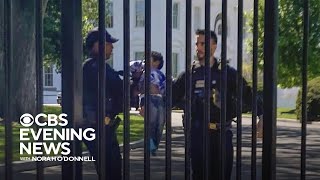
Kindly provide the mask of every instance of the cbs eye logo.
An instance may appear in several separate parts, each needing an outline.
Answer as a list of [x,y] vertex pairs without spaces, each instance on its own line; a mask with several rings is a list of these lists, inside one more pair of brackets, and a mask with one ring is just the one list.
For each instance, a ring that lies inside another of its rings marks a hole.
[[25,127],[29,127],[33,125],[34,121],[34,119],[32,115],[30,114],[26,114],[28,113],[24,114],[20,117],[20,124],[24,126]]
[[[57,125],[61,126],[65,126],[68,124],[68,120],[66,119],[67,115],[68,114],[63,113],[59,115],[53,114],[47,114],[41,113],[37,115],[34,118],[31,114],[25,113],[20,118],[20,124],[25,127],[29,127],[33,125],[34,124],[41,127],[46,126],[57,126]],[[40,120],[42,119],[47,119],[44,121]]]

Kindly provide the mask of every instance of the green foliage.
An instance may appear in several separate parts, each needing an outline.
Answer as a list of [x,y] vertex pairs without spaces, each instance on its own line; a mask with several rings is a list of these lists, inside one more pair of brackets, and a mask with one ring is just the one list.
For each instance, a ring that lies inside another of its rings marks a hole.
[[[311,121],[320,120],[320,77],[318,77],[314,79],[309,81],[308,83],[307,102],[307,115],[308,121]],[[297,101],[296,105],[297,119],[301,119],[302,103],[302,94],[301,89],[298,94]]]
[[[250,62],[244,61],[243,64],[243,69],[242,67],[243,73],[244,74],[242,74],[244,78],[247,82],[252,82],[253,74],[252,75],[253,69],[252,71],[253,65],[252,61]],[[257,74],[257,80],[259,83],[263,82],[263,75],[262,71],[258,69]]]
[[[49,0],[46,8],[46,12],[44,16],[43,28],[44,48],[44,64],[47,66],[52,65],[56,65],[58,71],[62,70],[61,69],[61,59],[60,61],[61,55],[61,0]],[[94,27],[98,26],[98,0],[82,0],[82,31],[83,43],[87,33]],[[110,24],[111,18],[110,14],[111,10],[110,1],[106,0],[106,25]],[[85,60],[86,55],[85,48],[83,56]]]
[[[278,73],[278,84],[282,87],[286,87],[301,86],[301,69],[302,65],[303,43],[303,1],[299,0],[279,0],[279,50]],[[320,17],[320,4],[319,0],[310,0],[310,25],[309,56],[308,77],[311,79],[320,75],[320,63],[319,59],[320,55],[320,25],[319,21]],[[259,29],[259,39],[258,41],[259,51],[258,55],[259,59],[259,68],[263,69],[263,59],[264,15],[264,2],[260,0],[259,9]],[[249,32],[253,32],[253,13],[245,15],[248,19],[247,24],[249,27]],[[248,49],[252,54],[252,39],[247,42]]]
[[49,0],[46,8],[46,12],[44,16],[43,23],[43,41],[44,39],[43,48],[44,54],[43,59],[44,57],[44,65],[48,67],[52,64],[56,65],[59,70],[61,66],[60,56],[61,58],[61,49],[60,45],[61,45],[60,41],[61,37],[61,21],[60,23],[61,13],[60,11],[61,7],[61,1],[59,0]]

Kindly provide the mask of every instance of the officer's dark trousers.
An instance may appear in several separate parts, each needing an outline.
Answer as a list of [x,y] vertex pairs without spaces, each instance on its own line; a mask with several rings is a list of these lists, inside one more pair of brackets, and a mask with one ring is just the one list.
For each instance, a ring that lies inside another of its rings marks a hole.
[[[119,145],[117,140],[116,133],[112,132],[107,132],[107,139],[105,144],[103,145],[106,145],[106,151],[107,151],[105,155],[106,159],[106,167],[101,170],[106,172],[107,179],[105,180],[121,180],[121,157]],[[98,175],[101,172],[98,168],[98,162],[99,158],[98,153],[98,148],[97,143],[98,139],[93,140],[95,141],[84,141],[90,153],[96,161],[94,162],[97,170]],[[107,131],[111,131],[108,128],[107,129]]]
[[[106,167],[104,167],[101,171],[105,171],[106,173],[106,180],[121,180],[122,178],[122,173],[121,169],[122,163],[121,159],[120,148],[117,139],[116,131],[112,130],[111,130],[109,126],[105,126],[106,130],[106,136],[107,138],[105,143],[104,144],[106,147],[106,152],[105,156],[106,160]],[[98,168],[98,161],[101,156],[98,156],[98,143],[97,145],[98,139],[97,140],[98,134],[97,127],[93,126],[91,126],[95,128],[96,135],[96,139],[92,141],[88,141],[84,140],[84,142],[86,145],[90,153],[93,157],[95,160],[95,165],[98,175],[100,171]],[[90,112],[87,111],[85,116],[88,120],[94,120],[95,116]]]
[[[191,131],[191,159],[193,176],[193,180],[201,180],[205,178],[202,176],[205,163],[203,160],[203,144],[202,125],[197,121],[193,121]],[[220,167],[221,158],[220,153],[220,145],[219,130],[210,130],[209,134],[209,149],[208,156],[209,165],[208,172],[209,180],[221,180]],[[226,153],[225,166],[225,180],[230,180],[231,176],[232,169],[233,163],[233,151],[232,138],[233,134],[232,134],[231,130],[226,130]]]

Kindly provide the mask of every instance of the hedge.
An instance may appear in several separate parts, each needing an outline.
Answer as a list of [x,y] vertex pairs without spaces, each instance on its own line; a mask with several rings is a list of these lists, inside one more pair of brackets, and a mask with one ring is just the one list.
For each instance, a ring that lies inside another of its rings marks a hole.
[[[308,81],[308,87],[307,85],[308,90],[307,95],[307,117],[308,121],[319,121],[320,119],[320,77],[318,77]],[[302,91],[300,88],[298,95],[296,103],[296,107],[297,119],[303,119],[301,118],[302,104]]]

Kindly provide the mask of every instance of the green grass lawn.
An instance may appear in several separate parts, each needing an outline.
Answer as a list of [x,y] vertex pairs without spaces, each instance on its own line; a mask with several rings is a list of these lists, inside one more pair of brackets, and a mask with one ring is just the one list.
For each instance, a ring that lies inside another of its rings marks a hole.
[[61,106],[43,106],[43,112],[46,114],[61,114],[62,113],[62,109]]
[[294,119],[296,120],[297,119],[297,115],[296,114],[295,109],[287,108],[277,108],[277,117],[279,118]]
[[[290,119],[296,120],[297,118],[295,111],[295,109],[287,108],[277,108],[277,118],[281,118]],[[244,115],[250,115],[251,117],[251,113],[244,113]]]
[[[17,123],[13,123],[12,134],[14,135],[12,136],[13,142],[13,158],[14,160],[18,160],[19,158],[19,142],[20,144],[19,135],[19,130],[22,126],[21,125]],[[5,137],[4,132],[5,130],[4,125],[1,124],[0,127],[0,163],[3,163],[4,161],[4,139]]]
[[[144,122],[142,117],[138,115],[131,115],[130,118],[130,142],[141,139],[143,138],[144,126]],[[19,160],[19,147],[20,139],[19,134],[22,127],[19,123],[14,122],[12,125],[12,131],[13,137],[12,135],[13,143],[13,159],[14,161]],[[0,124],[0,164],[4,162],[4,130],[5,132],[4,124]],[[57,106],[44,106],[44,113],[47,114],[60,114],[61,112],[61,107]],[[120,144],[123,143],[123,121],[122,121],[119,127],[117,132],[118,140]],[[122,119],[123,119],[123,115],[121,114],[118,116]],[[83,145],[83,150],[87,150],[84,144]]]
[[[138,140],[143,139],[144,129],[144,124],[143,117],[142,117],[139,115],[131,115],[130,118],[130,142]],[[123,143],[123,132],[124,128],[123,125],[123,121],[121,121],[121,123],[118,128],[117,130],[117,134],[118,140],[120,144]],[[118,116],[122,119],[123,119],[123,115],[121,114]]]

